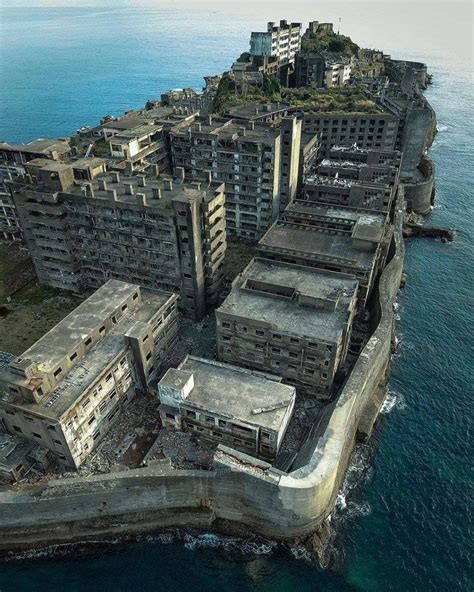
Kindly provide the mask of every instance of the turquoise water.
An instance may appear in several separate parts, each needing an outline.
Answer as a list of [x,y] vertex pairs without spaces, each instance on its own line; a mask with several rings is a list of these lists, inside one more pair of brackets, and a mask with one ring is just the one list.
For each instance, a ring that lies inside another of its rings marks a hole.
[[[0,565],[0,591],[82,590],[146,590],[247,591],[467,591],[472,589],[472,547],[469,530],[472,484],[469,440],[472,423],[472,338],[469,324],[473,227],[472,211],[474,138],[468,36],[464,44],[458,39],[470,17],[465,4],[433,5],[424,24],[430,34],[421,29],[423,10],[415,11],[403,30],[405,3],[390,11],[392,4],[365,10],[365,4],[345,3],[346,30],[363,43],[389,48],[392,54],[428,61],[435,80],[427,94],[438,115],[440,131],[431,152],[437,168],[437,202],[428,222],[460,229],[454,244],[417,239],[408,242],[406,265],[408,283],[399,296],[399,349],[393,360],[389,399],[370,445],[357,448],[336,513],[340,528],[331,569],[322,570],[284,549],[260,545],[260,555],[242,556],[235,542],[211,537],[167,542],[147,540],[104,548],[75,549],[68,556],[37,556]],[[337,19],[338,7],[322,4],[317,15],[303,2],[274,14],[263,4],[244,4],[241,9],[213,4],[196,10],[197,3],[178,3],[151,8],[81,8],[2,10],[2,46],[0,80],[0,138],[18,141],[71,133],[80,125],[97,121],[102,114],[137,106],[171,86],[201,86],[201,76],[227,68],[233,57],[246,48],[249,29],[262,27],[267,19]],[[441,31],[452,22],[458,23],[457,33],[439,43]],[[388,16],[390,25],[384,32],[370,27]]]

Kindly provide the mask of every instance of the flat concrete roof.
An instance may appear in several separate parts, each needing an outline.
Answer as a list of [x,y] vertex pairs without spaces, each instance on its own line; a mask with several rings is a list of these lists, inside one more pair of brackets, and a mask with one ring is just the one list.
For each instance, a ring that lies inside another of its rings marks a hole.
[[[138,335],[143,326],[158,310],[168,302],[172,295],[143,289],[141,291],[142,299],[139,308],[135,311],[128,311],[113,328],[110,332],[106,335],[87,353],[80,360],[65,376],[57,387],[40,403],[22,404],[22,408],[50,417],[58,419],[72,406],[76,404],[78,400],[87,390],[91,388],[117,356],[127,348],[127,335],[133,336]],[[117,288],[117,284],[123,283],[116,280],[109,280],[105,286],[113,282],[108,293],[112,298],[112,290]],[[114,309],[111,303],[107,312],[111,314]],[[119,305],[124,298],[116,299],[114,303]],[[106,312],[99,317],[99,319],[105,318]],[[125,285],[137,289],[137,287],[130,284]],[[104,301],[103,306],[108,304]]]
[[267,102],[263,101],[259,102],[257,101],[246,105],[230,108],[227,112],[231,117],[249,120],[256,119],[263,117],[269,116],[275,113],[288,110],[291,106],[289,104],[281,102]]
[[[268,124],[260,123],[255,123],[253,127],[247,122],[217,117],[212,117],[210,125],[208,118],[201,118],[181,127],[172,133],[176,135],[187,135],[190,129],[196,134],[208,134],[216,136],[218,139],[231,140],[237,140],[252,142],[263,142],[272,143],[276,137],[280,136],[280,131]],[[201,124],[201,131],[196,130],[196,124]],[[242,134],[245,127],[245,135]]]
[[25,164],[26,167],[33,166],[39,169],[52,172],[59,172],[71,169],[71,164],[56,161],[48,159],[37,158],[30,161]]
[[36,364],[42,364],[52,369],[67,355],[73,351],[78,345],[128,298],[139,289],[139,286],[112,279],[102,286],[61,321],[28,349],[18,357],[22,359],[29,359]]
[[[295,387],[281,384],[281,378],[214,361],[189,356],[179,365],[178,370],[193,374],[194,382],[194,387],[186,399],[194,405],[203,409],[243,421],[249,424],[278,431],[283,427],[286,414],[295,397]],[[277,404],[282,404],[279,408],[265,412],[255,414],[251,411]],[[165,375],[161,382],[167,380]]]
[[[146,186],[140,186],[138,176],[130,176],[120,173],[120,180],[116,182],[112,173],[106,173],[97,176],[92,182],[94,197],[89,196],[85,197],[82,192],[81,185],[74,185],[63,192],[63,196],[74,195],[89,200],[97,199],[102,200],[115,201],[108,190],[116,190],[116,202],[131,205],[138,204],[137,194],[146,195],[146,206],[159,209],[170,209],[172,200],[191,201],[197,199],[209,199],[213,197],[220,183],[212,183],[208,185],[204,182],[181,182],[177,180],[172,180],[172,188],[168,189],[165,180],[146,174]],[[106,182],[107,190],[99,189],[99,179]],[[155,197],[153,189],[160,189],[162,197]],[[133,187],[133,194],[127,193],[129,185]]]
[[[233,288],[218,311],[223,313],[249,319],[267,324],[275,331],[330,343],[338,343],[347,322],[349,306],[358,288],[358,281],[351,277],[301,266],[271,261],[261,258],[256,258],[245,272],[241,283]],[[244,288],[249,279],[294,290],[295,295],[287,298],[278,298],[271,294]],[[337,302],[336,307],[332,309],[305,305],[300,303],[299,296],[312,298],[320,301]]]
[[146,122],[146,118],[141,116],[133,115],[126,116],[119,119],[112,119],[108,121],[101,125],[101,129],[109,129],[126,130],[131,129],[140,125]]
[[30,153],[43,153],[48,154],[52,151],[55,151],[59,154],[63,154],[69,152],[71,148],[68,141],[64,139],[46,139],[40,138],[25,144],[12,144],[4,143],[0,144],[0,149]]
[[75,169],[82,169],[95,168],[100,166],[104,164],[105,162],[103,159],[95,157],[84,157],[73,161],[69,164]]
[[387,213],[341,206],[326,205],[308,200],[295,200],[288,205],[285,209],[285,213],[292,214],[299,214],[303,216],[312,216],[324,218],[334,218],[355,223],[361,218],[367,223],[383,226],[387,217]]
[[143,123],[135,127],[120,132],[108,140],[112,143],[122,140],[129,140],[152,134],[162,129],[162,125],[157,125],[150,123]]
[[260,240],[259,245],[261,249],[268,247],[272,249],[283,250],[303,258],[305,254],[316,257],[320,256],[322,260],[327,259],[327,263],[335,262],[366,270],[371,269],[375,262],[376,253],[357,249],[353,245],[351,235],[332,234],[317,228],[280,221],[274,224]]

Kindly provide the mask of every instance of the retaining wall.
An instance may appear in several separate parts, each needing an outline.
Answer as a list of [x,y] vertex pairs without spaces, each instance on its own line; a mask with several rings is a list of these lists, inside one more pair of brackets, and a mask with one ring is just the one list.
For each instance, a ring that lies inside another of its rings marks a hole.
[[224,447],[219,447],[215,457],[215,471],[177,470],[163,465],[91,477],[54,480],[25,490],[12,489],[0,493],[0,549],[6,550],[120,534],[151,531],[171,526],[200,526],[210,530],[221,522],[230,523],[264,535],[279,538],[290,538],[314,531],[332,511],[361,422],[367,432],[377,417],[378,406],[374,401],[390,360],[393,325],[393,303],[400,284],[404,252],[402,233],[403,208],[399,202],[390,260],[380,278],[374,317],[376,328],[356,363],[336,402],[323,436],[316,441],[309,462],[294,472],[285,474],[272,468],[266,463]]

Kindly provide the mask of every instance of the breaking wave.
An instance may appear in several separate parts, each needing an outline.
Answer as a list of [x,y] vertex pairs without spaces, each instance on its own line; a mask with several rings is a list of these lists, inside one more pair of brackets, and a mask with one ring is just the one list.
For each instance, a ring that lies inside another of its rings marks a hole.
[[400,393],[396,393],[390,390],[379,412],[383,414],[388,414],[394,409],[402,410],[406,408],[406,402],[404,396]]
[[351,493],[362,484],[368,480],[371,471],[370,448],[367,444],[361,444],[356,446],[351,456],[346,475],[341,488],[337,496],[333,516],[336,522],[342,520],[358,516],[368,516],[371,512],[371,508],[369,503],[365,501],[359,503],[351,498]]
[[269,541],[261,539],[255,540],[247,540],[233,537],[221,536],[208,533],[204,534],[194,535],[188,533],[184,535],[184,547],[189,550],[204,549],[221,549],[227,553],[238,554],[245,556],[261,556],[270,555],[278,545],[275,541]]

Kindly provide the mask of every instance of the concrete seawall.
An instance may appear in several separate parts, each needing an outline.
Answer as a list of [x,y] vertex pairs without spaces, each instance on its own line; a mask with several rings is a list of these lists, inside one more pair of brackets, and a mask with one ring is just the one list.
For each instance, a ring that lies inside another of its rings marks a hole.
[[408,210],[423,215],[429,213],[434,202],[435,180],[435,172],[433,163],[427,156],[423,155],[420,164],[418,168],[419,172],[418,179],[411,181],[406,181],[404,184],[406,201]]
[[384,381],[390,358],[393,327],[393,303],[400,284],[403,266],[404,248],[402,237],[403,207],[399,202],[396,217],[396,229],[391,248],[391,258],[380,278],[374,312],[374,330],[333,407],[326,429],[317,441],[310,443],[309,460],[305,465],[289,474],[285,474],[256,459],[223,447],[216,452],[214,471],[178,470],[162,465],[92,477],[53,480],[24,490],[11,490],[0,492],[0,550],[7,550],[121,534],[151,531],[172,526],[199,526],[210,530],[222,523],[281,539],[307,534],[315,530],[332,511],[358,431],[369,434],[380,407],[379,385]]

